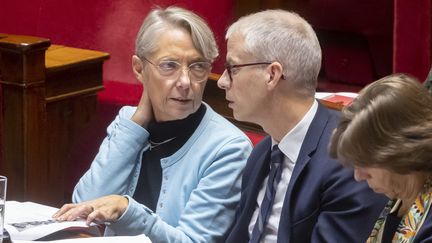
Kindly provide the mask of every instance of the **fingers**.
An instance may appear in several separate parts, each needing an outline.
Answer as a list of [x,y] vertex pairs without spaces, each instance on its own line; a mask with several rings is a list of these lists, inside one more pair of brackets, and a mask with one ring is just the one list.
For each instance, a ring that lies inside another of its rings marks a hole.
[[53,218],[60,221],[72,221],[78,219],[76,218],[81,218],[86,219],[90,213],[94,212],[94,208],[92,205],[88,204],[66,204],[57,212],[53,215]]
[[93,212],[89,214],[86,220],[86,224],[89,225],[93,222],[98,223],[104,223],[106,221],[104,217],[99,210],[94,210]]
[[121,217],[126,210],[128,206],[128,200],[126,197],[117,195],[109,195],[90,201],[85,202],[78,204],[66,204],[58,211],[52,217],[60,221],[72,221],[81,218],[85,219],[88,225],[93,222],[97,223],[101,223],[110,222],[114,221]]
[[151,101],[147,92],[146,88],[144,87],[140,101],[135,112],[131,118],[132,121],[145,128],[147,128],[148,124],[152,119],[153,121],[153,113]]
[[62,215],[66,212],[70,210],[72,208],[76,206],[75,204],[66,204],[62,206],[57,212],[52,215],[53,218],[56,218]]

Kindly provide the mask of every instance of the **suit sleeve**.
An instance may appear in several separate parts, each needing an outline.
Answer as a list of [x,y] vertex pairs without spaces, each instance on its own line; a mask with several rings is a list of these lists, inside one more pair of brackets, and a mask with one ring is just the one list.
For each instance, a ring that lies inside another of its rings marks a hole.
[[425,243],[431,243],[432,241],[432,208],[430,208],[428,213],[427,217],[424,222],[417,234],[414,241],[412,242]]
[[311,236],[311,242],[319,243],[330,242],[365,242],[369,235],[372,229],[374,224],[388,199],[370,190],[365,182],[356,182],[353,178],[353,171],[345,168],[338,164],[335,164],[326,177],[326,181],[321,190],[321,210]]

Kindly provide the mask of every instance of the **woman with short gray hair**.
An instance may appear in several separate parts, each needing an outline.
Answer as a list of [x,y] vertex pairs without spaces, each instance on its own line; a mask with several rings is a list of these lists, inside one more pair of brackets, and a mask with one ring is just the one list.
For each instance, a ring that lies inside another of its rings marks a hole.
[[73,201],[78,204],[66,204],[54,216],[59,220],[73,220],[78,217],[84,218],[89,222],[108,222],[106,234],[125,235],[145,234],[154,242],[215,242],[219,241],[234,219],[235,210],[240,198],[241,175],[252,146],[245,134],[202,102],[203,93],[211,68],[211,64],[218,54],[216,43],[212,32],[203,19],[188,10],[175,7],[164,9],[158,8],[151,11],[143,23],[136,40],[136,54],[132,58],[132,66],[135,76],[144,86],[142,97],[137,107],[123,107],[115,120],[108,128],[108,134],[90,168],[76,185],[73,195]]

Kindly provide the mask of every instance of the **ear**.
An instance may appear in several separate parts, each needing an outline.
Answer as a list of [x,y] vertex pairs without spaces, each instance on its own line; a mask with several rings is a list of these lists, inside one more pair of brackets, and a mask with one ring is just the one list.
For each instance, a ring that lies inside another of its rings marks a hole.
[[140,58],[138,56],[134,55],[132,57],[132,66],[133,72],[136,78],[141,82],[143,82],[143,71],[144,67],[142,62]]
[[283,76],[282,70],[283,71],[282,65],[278,62],[273,62],[273,63],[269,65],[267,69],[269,76],[269,78],[266,84],[268,89],[271,90],[275,89],[277,85],[281,80]]

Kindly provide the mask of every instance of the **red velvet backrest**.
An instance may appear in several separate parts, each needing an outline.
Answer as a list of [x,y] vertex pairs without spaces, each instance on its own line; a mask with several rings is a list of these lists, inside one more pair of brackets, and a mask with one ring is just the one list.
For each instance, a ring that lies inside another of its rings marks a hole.
[[286,3],[288,9],[298,12],[308,20],[317,32],[323,52],[323,62],[322,75],[326,79],[335,82],[340,82],[357,85],[364,85],[380,77],[390,74],[392,70],[393,13],[393,0],[346,0],[342,1],[326,0],[313,1],[295,0],[291,0]]
[[[131,57],[134,52],[134,43],[136,34],[146,14],[154,6],[152,1],[130,0],[76,0],[72,1],[36,0],[29,1],[23,0],[0,0],[0,33],[32,35],[51,39],[52,43],[82,48],[99,50],[110,53],[111,58],[104,64],[104,79],[130,83],[136,82],[131,69]],[[174,5],[186,8],[194,11],[207,20],[214,32],[221,50],[221,58],[215,64],[213,71],[219,73],[223,72],[223,63],[225,59],[225,52],[224,33],[227,25],[233,21],[233,4],[231,0],[220,0],[216,1],[206,0],[201,1],[185,0],[175,1],[161,0],[153,2],[163,7]]]

